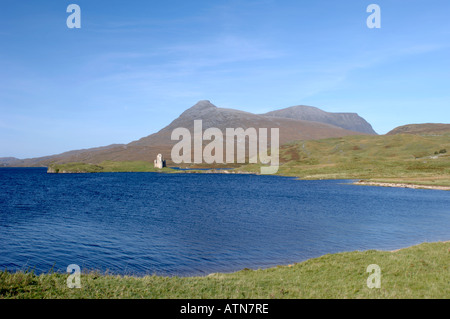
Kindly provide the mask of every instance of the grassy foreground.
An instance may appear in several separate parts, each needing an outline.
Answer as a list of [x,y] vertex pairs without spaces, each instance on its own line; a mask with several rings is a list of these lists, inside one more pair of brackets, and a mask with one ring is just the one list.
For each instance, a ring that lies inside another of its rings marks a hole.
[[[68,289],[66,282],[68,274],[55,273],[39,275],[21,272],[14,273],[0,272],[0,298],[77,298],[100,299],[127,298],[189,299],[230,298],[287,298],[291,299],[306,298],[450,298],[450,242],[425,243],[393,252],[371,250],[331,254],[296,264],[261,270],[245,270],[228,274],[214,274],[204,277],[169,277],[151,276],[139,277],[103,275],[95,273],[81,274],[81,289]],[[370,264],[377,264],[381,269],[381,288],[369,289],[366,284],[370,274],[365,271]]]

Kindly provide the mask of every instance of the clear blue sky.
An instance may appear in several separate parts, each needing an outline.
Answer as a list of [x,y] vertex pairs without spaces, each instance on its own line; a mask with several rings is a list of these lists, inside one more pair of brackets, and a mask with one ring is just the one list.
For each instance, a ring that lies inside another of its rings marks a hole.
[[[256,113],[302,104],[315,106],[331,112],[356,112],[370,122],[378,133],[383,134],[397,126],[411,123],[450,122],[450,0],[342,1],[330,0],[302,1],[240,0],[170,1],[2,0],[0,4],[0,157],[13,156],[21,158],[48,155],[70,150],[128,142],[158,131],[199,100],[207,99],[219,107],[235,108]],[[368,29],[366,7],[373,2],[381,6],[381,29]],[[73,2],[81,7],[81,29],[68,29],[66,8]]]

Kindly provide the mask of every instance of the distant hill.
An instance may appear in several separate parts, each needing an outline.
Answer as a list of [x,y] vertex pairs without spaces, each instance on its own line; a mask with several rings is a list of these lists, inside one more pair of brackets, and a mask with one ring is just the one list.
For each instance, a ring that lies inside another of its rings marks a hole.
[[[298,140],[310,140],[363,134],[361,132],[349,130],[332,124],[315,121],[278,117],[271,115],[259,115],[234,109],[218,108],[209,101],[203,100],[188,109],[170,124],[158,132],[127,144],[122,144],[83,150],[72,151],[56,155],[10,162],[10,166],[47,166],[52,163],[64,163],[77,162],[97,164],[106,161],[147,161],[152,162],[158,153],[162,153],[170,165],[171,161],[171,150],[176,141],[171,141],[171,133],[175,128],[184,127],[193,132],[194,120],[198,119],[203,121],[203,130],[212,127],[219,128],[224,134],[226,128],[280,128],[280,144]],[[359,126],[361,121],[357,116],[348,116],[348,122],[353,118],[359,123],[355,123],[355,127]]]
[[[82,154],[86,155],[87,154],[94,153],[98,151],[107,150],[123,146],[123,144],[112,144],[112,145],[94,148],[77,150],[70,151],[55,155],[51,155],[42,157],[23,159],[13,158],[14,157],[2,158],[5,159],[10,159],[4,161],[4,166],[12,166],[29,167],[46,166],[52,162],[65,162],[64,159],[77,159]],[[1,164],[1,158],[0,159],[0,166]]]
[[19,159],[14,157],[4,157],[0,158],[0,166],[6,166],[12,163],[19,161]]
[[302,105],[294,106],[266,113],[264,115],[276,117],[286,118],[299,120],[312,121],[329,124],[349,130],[369,134],[376,134],[371,125],[364,119],[355,113],[333,113],[327,112],[315,107]]
[[385,135],[406,134],[441,134],[450,132],[450,124],[430,123],[423,124],[411,124],[398,127],[390,131]]

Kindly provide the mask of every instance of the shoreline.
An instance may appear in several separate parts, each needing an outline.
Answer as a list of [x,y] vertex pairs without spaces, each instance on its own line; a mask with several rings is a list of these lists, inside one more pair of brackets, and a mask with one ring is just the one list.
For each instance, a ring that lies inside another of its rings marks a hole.
[[374,182],[368,181],[360,180],[358,181],[353,183],[353,185],[372,186],[387,187],[402,188],[421,189],[442,190],[446,191],[450,191],[450,187],[448,186],[440,186],[413,184],[402,183],[386,182]]
[[[67,273],[52,272],[40,274],[28,271],[14,272],[0,271],[0,299],[191,299],[348,299],[375,298],[388,299],[446,298],[450,297],[448,263],[450,248],[450,241],[421,242],[422,243],[392,251],[374,249],[326,254],[297,263],[274,266],[269,268],[245,269],[229,273],[223,272],[191,277],[173,277],[153,275],[140,276],[132,275],[104,274],[97,272],[80,273],[78,290],[69,286],[69,279],[77,280]],[[382,273],[380,289],[371,289],[368,279],[373,276],[368,269],[370,265],[378,266]]]
[[391,253],[394,253],[408,249],[410,249],[420,245],[427,244],[445,244],[450,243],[450,240],[444,240],[442,241],[434,241],[428,242],[426,241],[415,244],[408,246],[392,250],[368,249],[362,250],[358,250],[344,251],[332,253],[328,253],[315,257],[308,258],[302,261],[296,262],[289,264],[282,264],[264,268],[257,268],[253,269],[249,268],[244,268],[236,271],[224,272],[219,272],[211,273],[207,275],[193,276],[181,276],[179,277],[202,278],[209,277],[219,275],[233,274],[239,272],[250,270],[254,271],[263,270],[268,270],[275,269],[281,267],[285,267],[290,268],[300,264],[313,261],[317,259],[322,258],[326,256],[332,256],[342,254],[357,253],[355,252],[364,253],[371,251]]
[[[175,169],[168,167],[171,171],[154,170],[150,171],[94,171],[90,172],[81,170],[82,171],[71,171],[61,170],[55,171],[52,167],[47,167],[47,174],[74,174],[107,173],[132,173],[136,172],[149,173],[162,173],[209,174],[225,174],[248,175],[263,175],[257,172],[247,171],[234,171],[240,168],[234,168],[218,169],[214,168],[204,169],[206,168],[198,169]],[[450,186],[434,185],[424,185],[417,182],[410,183],[392,182],[380,182],[360,179],[352,183],[350,183],[353,185],[387,187],[400,188],[423,189],[450,191]],[[286,175],[276,173],[272,176],[288,177],[292,177],[300,180],[304,180],[300,176]],[[356,180],[359,178],[352,177],[346,178],[342,177],[338,179]],[[333,178],[326,178],[325,180],[337,180]],[[307,180],[323,180],[325,179],[316,179],[304,179]],[[28,168],[26,167],[18,167],[21,168]],[[7,168],[13,168],[12,166]]]
[[[407,247],[397,249],[389,251],[388,252],[394,253],[400,251],[410,248],[426,243],[444,243],[442,244],[450,243],[450,240],[446,240],[444,241],[428,242],[422,242],[422,243]],[[450,253],[450,250],[449,251]]]
[[[450,243],[450,240],[444,240],[440,241],[426,241],[393,250],[382,250],[374,248],[372,249],[343,251],[332,253],[328,253],[315,257],[308,258],[304,260],[288,264],[277,264],[269,267],[249,268],[245,267],[237,270],[214,272],[206,274],[190,275],[165,275],[153,273],[138,274],[128,273],[120,273],[110,272],[109,270],[101,271],[94,269],[89,269],[85,270],[80,273],[86,275],[93,274],[105,277],[129,277],[139,279],[147,277],[172,278],[188,278],[192,279],[197,278],[206,278],[214,276],[231,275],[245,271],[264,271],[273,270],[279,268],[290,268],[303,263],[307,263],[328,256],[335,256],[343,254],[360,253],[366,253],[372,251],[383,253],[394,253],[419,246],[425,244],[445,244]],[[66,275],[66,272],[53,271],[52,269],[49,273],[41,272],[36,276],[55,274]],[[22,270],[10,271],[6,269],[7,272],[12,274],[25,272]],[[0,275],[1,273],[5,270],[0,270]]]
[[[422,189],[439,190],[450,191],[450,186],[432,185],[425,185],[417,183],[411,184],[406,183],[384,182],[378,182],[361,180],[352,183],[353,185],[386,187],[401,188]],[[182,173],[205,174],[226,174],[249,175],[264,175],[257,172],[244,171],[240,171],[236,172],[231,169],[229,170],[223,170],[209,169],[211,170],[198,171],[192,170],[182,171]],[[349,178],[327,179],[303,179],[299,176],[295,176],[279,174],[277,173],[272,176],[288,177],[292,177],[298,180],[312,180],[316,181],[325,180],[339,180],[343,179],[348,180],[357,180],[354,178]]]
[[[67,273],[51,272],[38,275],[32,271],[12,273],[0,270],[0,299],[191,299],[347,299],[376,298],[387,299],[448,298],[450,294],[448,283],[450,279],[448,268],[448,259],[450,251],[450,242],[439,242],[426,242],[394,251],[372,249],[363,251],[342,252],[324,255],[297,263],[263,269],[244,269],[231,273],[214,273],[199,277],[166,277],[154,275],[141,276],[106,274],[96,272],[80,273],[78,290],[69,286],[69,280],[77,279]],[[368,280],[373,276],[367,268],[371,265],[377,266],[381,272],[381,289],[370,289]]]

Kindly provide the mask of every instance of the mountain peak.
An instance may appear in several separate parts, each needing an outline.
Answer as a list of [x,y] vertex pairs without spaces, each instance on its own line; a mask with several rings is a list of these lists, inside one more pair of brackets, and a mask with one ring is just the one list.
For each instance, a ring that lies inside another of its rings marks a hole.
[[200,100],[193,106],[189,109],[204,109],[213,108],[217,108],[216,106],[212,104],[209,100]]
[[217,110],[217,107],[214,105],[208,100],[200,100],[194,105],[185,111],[180,115],[180,118],[200,118],[208,113],[212,111]]

